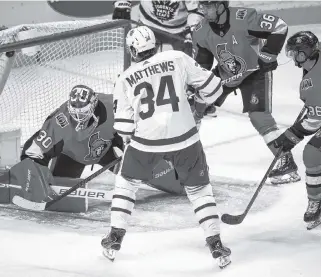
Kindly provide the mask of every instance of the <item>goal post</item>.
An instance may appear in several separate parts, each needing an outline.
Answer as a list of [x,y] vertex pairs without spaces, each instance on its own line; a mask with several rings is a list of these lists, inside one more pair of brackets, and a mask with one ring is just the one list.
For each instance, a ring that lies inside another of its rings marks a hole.
[[[120,73],[130,65],[130,58],[125,46],[125,37],[131,25],[128,20],[77,20],[23,25],[0,31],[0,134],[15,131],[19,132],[20,146],[33,134],[40,128],[47,116],[67,100],[72,87],[79,84],[83,84],[92,88],[97,92],[108,94],[112,92],[115,80]],[[7,149],[0,139],[0,166],[3,165],[3,149]],[[5,53],[15,51],[14,57],[8,58]]]

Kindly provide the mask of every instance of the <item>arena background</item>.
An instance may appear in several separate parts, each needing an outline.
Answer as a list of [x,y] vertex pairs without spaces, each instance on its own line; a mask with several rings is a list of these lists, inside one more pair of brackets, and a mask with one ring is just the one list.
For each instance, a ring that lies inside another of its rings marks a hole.
[[[85,18],[110,18],[113,11],[113,1],[0,1],[0,25],[13,26],[13,25],[35,23],[54,21],[73,20],[78,17]],[[321,23],[321,1],[230,1],[232,6],[249,6],[257,8],[258,10],[273,11],[276,15],[280,16],[290,25]],[[132,1],[134,6],[132,13],[132,18],[137,19],[137,1]]]

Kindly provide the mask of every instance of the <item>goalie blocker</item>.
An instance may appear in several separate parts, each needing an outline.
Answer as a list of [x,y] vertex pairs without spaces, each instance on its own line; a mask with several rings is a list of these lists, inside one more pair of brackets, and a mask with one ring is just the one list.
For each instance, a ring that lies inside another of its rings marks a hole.
[[19,194],[24,198],[31,201],[36,202],[47,202],[53,200],[57,195],[51,188],[52,185],[55,185],[55,181],[53,176],[48,167],[39,164],[35,162],[31,159],[27,158],[22,161],[14,166],[10,170],[10,183],[16,185],[20,185],[22,189],[21,189]]

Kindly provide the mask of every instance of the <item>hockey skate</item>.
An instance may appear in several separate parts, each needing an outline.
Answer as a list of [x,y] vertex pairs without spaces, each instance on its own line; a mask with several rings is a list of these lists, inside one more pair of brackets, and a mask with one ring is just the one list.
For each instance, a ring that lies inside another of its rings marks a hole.
[[229,265],[231,262],[230,258],[231,250],[228,248],[222,245],[221,238],[220,240],[220,235],[215,235],[217,236],[213,236],[206,238],[207,246],[208,246],[213,257],[216,261],[219,267],[222,269]]
[[110,233],[103,237],[101,244],[103,248],[103,255],[109,259],[110,261],[114,261],[115,260],[116,252],[120,250],[122,241],[124,237],[126,230],[112,227]]
[[209,105],[206,109],[204,113],[205,116],[216,117],[217,117],[216,110],[216,109],[215,105]]
[[284,155],[280,157],[275,168],[270,172],[269,176],[271,183],[275,185],[278,184],[283,184],[300,181],[301,179],[300,175],[297,173],[298,168],[293,158],[293,155],[289,152],[284,154]]
[[307,229],[309,230],[313,229],[321,224],[321,200],[313,200],[309,199],[308,206],[306,211],[304,215],[304,220],[307,224]]

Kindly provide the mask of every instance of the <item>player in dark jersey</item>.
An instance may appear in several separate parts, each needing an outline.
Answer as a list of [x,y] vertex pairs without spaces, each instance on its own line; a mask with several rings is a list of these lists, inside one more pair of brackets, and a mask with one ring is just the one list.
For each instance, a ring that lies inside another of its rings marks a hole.
[[89,87],[82,85],[77,85],[72,89],[69,99],[50,115],[46,119],[41,129],[30,138],[26,142],[23,148],[21,159],[30,158],[43,166],[48,166],[50,160],[55,159],[51,166],[53,175],[55,176],[76,178],[80,177],[86,165],[99,164],[103,166],[109,163],[116,158],[115,147],[119,148],[122,153],[123,147],[123,143],[122,138],[117,135],[113,128],[114,119],[113,108],[113,96],[105,94],[97,94]]
[[[229,7],[229,1],[199,1],[205,17],[196,27],[193,34],[194,56],[197,62],[207,69],[211,69],[214,58],[219,62],[213,70],[214,74],[222,79],[224,94],[213,105],[221,106],[229,94],[237,89],[240,89],[243,102],[243,112],[248,114],[252,124],[262,137],[273,154],[278,152],[272,141],[279,136],[280,132],[271,113],[272,79],[272,71],[277,68],[277,56],[280,52],[285,41],[288,30],[286,23],[279,17],[269,14],[258,14],[254,8]],[[275,169],[270,173],[271,183],[286,183],[300,180],[292,154],[288,152],[279,159]],[[200,114],[200,118],[204,115]]]
[[[54,176],[76,178],[80,177],[86,165],[98,164],[104,166],[115,160],[118,156],[122,155],[124,147],[123,140],[116,132],[113,127],[114,121],[113,95],[109,94],[96,93],[90,88],[83,85],[77,85],[72,90],[70,94],[69,99],[50,115],[46,119],[41,129],[28,139],[24,145],[21,156],[21,160],[25,162],[24,166],[13,167],[12,171],[18,179],[23,179],[26,173],[21,168],[25,169],[31,164],[26,162],[34,161],[38,165],[32,164],[32,168],[36,167],[41,171],[49,178],[48,181]],[[174,194],[182,194],[184,190],[175,174],[174,169],[168,165],[165,161],[159,163],[154,169],[153,179],[146,184],[163,191]],[[118,166],[116,166],[110,171],[117,172]],[[50,170],[51,174],[48,173],[48,165],[51,160]],[[48,185],[44,183],[42,187],[49,189]]]
[[303,159],[306,169],[306,186],[308,198],[308,206],[304,216],[304,221],[308,223],[308,228],[320,222],[321,208],[321,68],[320,45],[317,37],[311,31],[302,31],[295,34],[288,39],[286,46],[286,55],[294,60],[296,66],[303,68],[303,77],[300,86],[300,97],[307,109],[307,114],[298,122],[289,128],[280,136],[274,142],[277,147],[283,147],[283,151],[289,151],[306,136],[312,136],[306,145],[303,152]]

